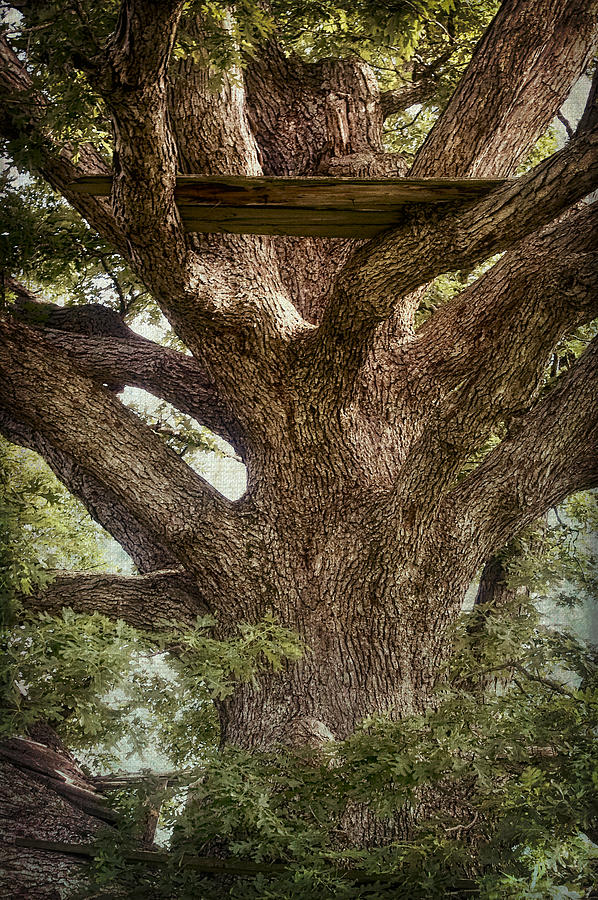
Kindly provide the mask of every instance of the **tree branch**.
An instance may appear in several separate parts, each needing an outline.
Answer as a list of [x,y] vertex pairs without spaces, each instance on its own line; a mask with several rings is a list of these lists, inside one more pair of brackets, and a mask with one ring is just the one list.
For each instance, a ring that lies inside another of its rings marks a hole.
[[220,73],[220,87],[215,89],[212,67],[206,49],[205,27],[198,13],[193,12],[182,18],[180,29],[195,45],[194,52],[171,62],[172,76],[169,80],[168,91],[169,112],[178,152],[178,172],[183,173],[214,175],[260,175],[262,171],[258,156],[258,149],[247,119],[246,94],[242,82],[242,74],[238,69]]
[[104,199],[74,192],[71,188],[72,183],[84,175],[95,174],[109,174],[109,168],[99,153],[88,144],[78,148],[78,158],[76,164],[69,146],[58,146],[52,140],[50,130],[46,125],[47,101],[34,89],[32,81],[24,66],[6,40],[5,35],[0,35],[0,133],[11,141],[20,139],[35,140],[39,160],[36,167],[49,184],[65,198],[101,236],[126,255],[127,247],[122,231],[115,221],[109,202]]
[[[235,403],[244,385],[254,396],[256,384],[271,381],[272,370],[281,367],[277,353],[303,321],[280,286],[275,257],[268,242],[246,239],[185,236],[174,195],[178,162],[196,163],[201,149],[208,152],[222,139],[226,150],[217,155],[230,171],[231,164],[255,171],[257,156],[244,116],[242,91],[228,83],[218,98],[209,95],[207,64],[181,63],[171,83],[166,76],[183,3],[152,0],[123,0],[118,26],[100,58],[90,67],[88,76],[94,88],[102,95],[112,115],[115,150],[111,200],[116,219],[127,238],[129,260],[179,335],[212,376],[234,372],[233,384],[217,384],[228,402]],[[239,405],[243,410],[246,397],[241,397]]]
[[372,342],[376,327],[395,313],[405,335],[411,336],[413,318],[418,300],[411,293],[441,273],[468,267],[512,246],[519,240],[555,218],[560,212],[586,195],[598,184],[598,129],[579,136],[560,151],[517,180],[508,182],[477,203],[460,207],[412,208],[406,211],[404,224],[366,244],[342,270],[318,330],[306,340],[305,347],[314,375],[336,381],[349,390]]
[[428,136],[417,157],[410,174],[414,176],[462,176],[495,177],[512,174],[545,130],[592,58],[598,37],[596,22],[598,7],[596,0],[513,0],[503,4],[475,51],[470,64],[444,112]]
[[[115,208],[109,200],[72,191],[72,183],[86,174],[110,174],[101,156],[89,144],[79,148],[79,160],[76,166],[68,149],[55,146],[43,121],[48,104],[35,90],[24,66],[4,38],[0,36],[0,98],[3,102],[0,131],[10,139],[35,139],[41,158],[38,171],[63,195],[109,243],[116,247],[150,289],[179,334],[202,362],[208,362],[212,369],[218,364],[223,342],[229,354],[235,354],[235,343],[242,345],[239,363],[247,356],[246,345],[250,341],[258,356],[264,357],[264,346],[281,340],[301,320],[276,283],[277,263],[269,242],[236,236],[224,239],[207,236],[199,243],[183,234],[173,197],[177,152],[169,126],[166,78],[159,67],[159,85],[120,84],[119,78],[139,79],[145,70],[128,57],[120,42],[126,37],[127,27],[123,25],[110,44],[110,54],[114,54],[116,73],[110,58],[87,67],[92,81],[102,89],[115,110],[115,129],[123,148],[116,147]],[[129,34],[153,55],[155,47],[142,41],[145,27],[137,16]],[[210,337],[218,345],[210,355]],[[144,167],[149,167],[155,173],[150,179]],[[259,277],[252,271],[259,260]],[[246,379],[255,384],[254,371]],[[241,381],[240,364],[236,381]],[[131,6],[130,16],[138,15]]]
[[571,493],[598,485],[598,408],[596,404],[596,385],[598,381],[598,338],[595,338],[581,358],[559,382],[546,398],[521,419],[517,431],[508,437],[467,477],[448,494],[443,504],[444,512],[454,515],[461,545],[481,561],[497,550],[526,525]]
[[577,133],[580,134],[586,131],[590,131],[598,126],[598,66],[594,72],[591,85],[584,112],[577,126]]
[[230,416],[195,360],[191,357],[157,344],[133,332],[115,312],[97,304],[86,306],[62,307],[39,300],[23,286],[9,279],[6,286],[17,295],[17,303],[9,309],[16,318],[36,328],[49,344],[64,352],[87,375],[113,389],[126,385],[141,388],[167,401],[237,447],[242,448],[242,436],[236,423]]
[[[234,552],[240,538],[239,527],[233,504],[223,498],[161,442],[159,438],[109,392],[81,374],[31,329],[8,320],[0,321],[0,333],[4,339],[0,349],[0,401],[35,430],[40,430],[51,444],[70,454],[83,469],[111,486],[141,524],[193,571],[204,565],[217,577],[222,559]],[[86,427],[81,427],[83,414]]]
[[[401,156],[384,152],[382,141],[382,119],[377,81],[370,67],[361,59],[328,59],[309,64],[293,53],[287,57],[275,40],[270,40],[248,60],[244,70],[248,119],[259,149],[259,158],[265,175],[312,175],[367,176],[404,175],[408,166]],[[322,311],[325,297],[344,262],[356,250],[356,240],[278,237],[272,242],[282,279],[296,308],[311,322],[318,322]]]
[[380,99],[382,114],[384,119],[403,111],[414,105],[423,103],[434,96],[437,85],[435,78],[422,78],[394,89],[381,92]]
[[53,580],[43,589],[29,595],[20,595],[20,600],[29,611],[56,614],[67,606],[79,613],[89,613],[98,612],[112,619],[120,619],[137,628],[152,631],[176,621],[188,625],[193,625],[197,616],[207,614],[210,606],[201,598],[195,581],[182,571],[164,570],[137,576],[125,576],[113,574],[96,574],[77,572],[55,571]]
[[449,47],[447,50],[429,64],[425,66],[420,76],[398,88],[382,92],[380,96],[381,111],[384,119],[394,114],[404,111],[414,105],[423,103],[433,97],[437,87],[438,70],[449,61],[454,52],[454,47]]
[[427,427],[441,435],[444,459],[450,456],[459,467],[490,429],[527,409],[540,387],[549,355],[559,340],[598,314],[598,203],[583,207],[521,242],[485,275],[431,317],[408,350],[423,394],[428,397],[433,420]]
[[156,294],[166,294],[167,278],[185,289],[189,285],[188,250],[174,198],[177,156],[168,116],[167,91],[167,70],[183,5],[182,0],[122,0],[117,25],[104,50],[86,68],[89,81],[105,101],[111,114],[114,134],[114,171],[111,200],[116,219],[127,238],[130,258],[147,286]]
[[0,407],[0,433],[11,442],[35,451],[44,459],[57,477],[77,499],[81,501],[89,513],[125,550],[141,573],[176,567],[179,561],[156,539],[154,534],[138,521],[123,501],[108,485],[87,472],[59,447],[53,446],[41,432],[16,419],[11,413]]

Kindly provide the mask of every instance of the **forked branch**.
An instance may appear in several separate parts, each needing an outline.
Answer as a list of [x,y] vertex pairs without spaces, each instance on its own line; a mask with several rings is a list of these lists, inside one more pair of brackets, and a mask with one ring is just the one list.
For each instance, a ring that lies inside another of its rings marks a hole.
[[598,484],[598,406],[596,402],[596,386],[598,382],[598,338],[594,338],[586,352],[543,401],[521,419],[518,429],[501,443],[472,474],[465,478],[447,495],[444,506],[455,516],[460,540],[481,561],[497,550],[526,525],[573,492],[594,487]]
[[[549,224],[514,247],[487,273],[448,304],[439,309],[419,332],[409,352],[420,375],[422,388],[429,391],[435,405],[447,414],[447,428],[452,408],[460,408],[459,426],[462,440],[474,439],[483,425],[493,426],[498,418],[507,419],[529,405],[538,387],[551,351],[562,338],[598,315],[598,204],[588,204],[556,223]],[[446,429],[437,423],[447,439]]]
[[133,332],[114,311],[99,305],[64,307],[39,301],[31,292],[10,279],[7,286],[17,295],[17,302],[10,310],[16,318],[36,328],[47,343],[65,353],[78,368],[93,379],[118,391],[126,385],[143,389],[168,402],[237,447],[243,448],[242,436],[236,423],[227,412],[217,393],[193,357],[159,345]]
[[366,244],[341,272],[319,328],[307,349],[310,359],[316,363],[314,371],[350,388],[372,342],[377,326],[395,313],[402,320],[403,332],[410,336],[417,302],[412,292],[442,273],[468,267],[506,249],[553,219],[562,211],[593,190],[598,183],[598,129],[582,134],[564,148],[523,176],[496,189],[475,205],[457,208],[412,208],[405,215],[404,224]]
[[0,401],[33,429],[41,431],[52,445],[64,450],[85,470],[112,487],[135,517],[182,562],[187,562],[191,547],[195,547],[194,564],[198,565],[197,543],[201,534],[201,561],[215,572],[221,559],[232,553],[240,537],[237,520],[232,504],[216,494],[212,488],[161,442],[159,438],[109,392],[82,374],[33,330],[9,320],[0,321],[0,333],[3,339],[0,351]]

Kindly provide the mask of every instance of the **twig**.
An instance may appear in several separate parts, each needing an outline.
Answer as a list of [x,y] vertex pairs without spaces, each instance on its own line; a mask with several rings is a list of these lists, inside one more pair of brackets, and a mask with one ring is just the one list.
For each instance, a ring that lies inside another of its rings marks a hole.
[[562,123],[565,128],[568,138],[570,139],[574,136],[574,132],[569,122],[563,114],[559,111],[555,117]]
[[122,287],[116,275],[113,270],[108,264],[104,255],[100,254],[100,260],[102,267],[112,282],[114,288],[119,300],[119,311],[121,316],[124,316],[128,311],[128,307]]
[[475,811],[474,817],[472,821],[466,825],[458,825],[447,828],[444,829],[445,833],[448,833],[456,831],[467,831],[474,827],[479,818],[479,811]]

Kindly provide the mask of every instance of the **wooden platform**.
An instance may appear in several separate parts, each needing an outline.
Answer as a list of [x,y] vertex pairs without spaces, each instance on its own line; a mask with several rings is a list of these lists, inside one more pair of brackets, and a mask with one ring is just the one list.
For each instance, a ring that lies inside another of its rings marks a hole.
[[[363,179],[321,177],[297,178],[283,177],[205,176],[178,176],[175,197],[186,230],[190,232],[256,234],[352,238],[368,238],[400,224],[403,206],[413,203],[439,204],[470,201],[481,197],[504,183],[506,179],[423,179],[401,178]],[[109,176],[89,176],[73,182],[72,187],[76,192],[102,196],[110,195],[112,180]]]

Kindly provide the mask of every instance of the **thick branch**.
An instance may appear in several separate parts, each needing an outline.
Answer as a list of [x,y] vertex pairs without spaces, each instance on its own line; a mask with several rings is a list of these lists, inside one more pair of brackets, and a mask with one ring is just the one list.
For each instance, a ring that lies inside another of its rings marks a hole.
[[498,419],[506,419],[526,408],[539,387],[549,355],[560,339],[598,314],[598,204],[590,204],[522,241],[485,275],[436,313],[421,330],[409,352],[419,372],[424,393],[428,390],[441,417],[437,425],[446,442],[451,443],[450,432],[455,431],[455,441],[462,440],[466,454],[470,441],[477,439],[480,426],[492,427]]
[[512,426],[527,412],[544,384],[545,370],[555,345],[573,330],[598,315],[598,255],[596,251],[598,216],[598,206],[588,206],[517,245],[490,271],[435,314],[402,354],[408,376],[396,383],[389,404],[404,404],[407,384],[417,384],[417,417],[421,426],[401,468],[397,488],[403,498],[428,508],[455,480],[494,431]]
[[598,485],[598,408],[596,401],[596,387],[598,383],[598,339],[594,339],[586,352],[543,401],[522,418],[518,429],[498,446],[473,473],[461,481],[445,500],[445,512],[455,516],[461,544],[481,561],[497,550],[526,525],[571,493]]
[[237,425],[227,413],[221,401],[194,359],[171,349],[163,347],[133,332],[115,312],[97,304],[79,307],[61,307],[54,304],[40,302],[30,291],[13,281],[9,281],[8,286],[17,296],[17,303],[11,309],[12,314],[20,320],[38,329],[47,342],[65,353],[86,374],[113,389],[126,385],[141,388],[167,401],[236,446],[243,446]]
[[[178,151],[178,172],[185,173],[216,175],[258,175],[262,173],[258,155],[258,149],[247,119],[245,92],[240,71],[234,70],[220,73],[220,88],[215,90],[213,74],[208,52],[204,49],[206,42],[204,25],[197,13],[191,13],[189,17],[183,17],[180,30],[200,48],[183,58],[172,60],[168,91],[169,112]],[[220,238],[225,245],[228,239]],[[236,244],[242,247],[243,241]]]
[[135,517],[184,563],[190,554],[194,565],[205,564],[215,573],[221,556],[230,553],[238,538],[236,519],[232,506],[189,468],[109,392],[81,374],[31,329],[5,319],[0,325],[3,342],[0,351],[0,396],[2,403],[35,430],[40,430],[52,445],[65,451],[86,471],[112,487]]
[[112,117],[115,147],[112,204],[117,221],[127,237],[134,266],[148,286],[156,293],[165,292],[167,272],[174,283],[187,288],[189,279],[187,247],[174,198],[176,170],[176,149],[168,118],[167,91],[167,69],[183,4],[182,0],[159,2],[152,0],[122,0],[117,26],[105,49],[88,68],[89,81],[105,100]]
[[[261,165],[265,174],[280,175],[333,175],[354,177],[404,175],[408,166],[399,154],[384,153],[382,142],[382,119],[377,81],[370,67],[360,59],[328,59],[309,64],[294,54],[286,56],[274,40],[269,40],[262,49],[249,59],[244,70],[249,121],[258,146]],[[277,237],[272,243],[278,258],[281,275],[296,308],[311,322],[319,321],[324,299],[338,271],[358,245],[354,240],[344,241],[323,239]]]
[[322,368],[347,385],[351,384],[372,340],[376,327],[394,312],[402,319],[404,332],[410,336],[415,308],[412,292],[441,273],[471,266],[497,252],[504,250],[554,218],[563,210],[590,192],[598,182],[598,129],[582,135],[524,176],[497,189],[475,205],[448,209],[411,208],[405,215],[405,223],[399,228],[371,241],[357,253],[340,274],[337,287],[331,297],[320,327],[308,344],[311,358],[319,361],[315,370],[321,378]]
[[468,68],[443,114],[430,133],[419,153],[411,172],[412,176],[461,176],[496,177],[514,173],[518,164],[531,150],[538,137],[542,135],[591,59],[597,43],[596,18],[598,7],[596,0],[515,0],[503,4],[476,50]]
[[377,82],[372,70],[365,62],[357,58],[327,59],[308,64],[295,55],[286,57],[274,41],[269,41],[262,51],[250,59],[245,72],[249,120],[259,148],[264,174],[283,175],[325,174],[330,160],[365,154],[376,155],[382,152],[382,119]]
[[20,598],[25,607],[33,612],[59,613],[63,607],[69,607],[80,614],[98,612],[112,619],[120,619],[137,628],[151,631],[174,622],[192,625],[198,615],[206,614],[209,610],[208,604],[200,598],[196,582],[181,571],[164,570],[145,575],[129,576],[58,571],[50,584],[30,595],[25,595]]
[[176,567],[178,563],[173,555],[157,541],[155,535],[139,522],[123,502],[108,485],[88,473],[60,448],[53,446],[41,432],[16,419],[14,415],[0,407],[0,433],[11,442],[35,451],[44,459],[57,477],[77,499],[81,501],[93,519],[99,523],[125,550],[141,573]]
[[174,198],[177,164],[186,159],[189,164],[198,163],[203,140],[209,135],[208,150],[222,138],[227,150],[219,155],[228,168],[240,163],[242,171],[249,151],[251,172],[257,163],[253,141],[244,119],[241,91],[226,84],[219,99],[209,96],[206,67],[189,60],[168,81],[167,70],[183,2],[161,3],[148,0],[123,0],[118,27],[101,55],[89,70],[90,82],[103,97],[112,115],[115,151],[111,201],[118,222],[127,238],[129,260],[176,330],[213,378],[234,372],[234,385],[217,385],[227,399],[234,401],[244,386],[255,394],[255,385],[271,379],[272,369],[279,370],[280,360],[270,358],[302,321],[280,287],[275,257],[268,243],[254,239],[188,238],[184,232]]

